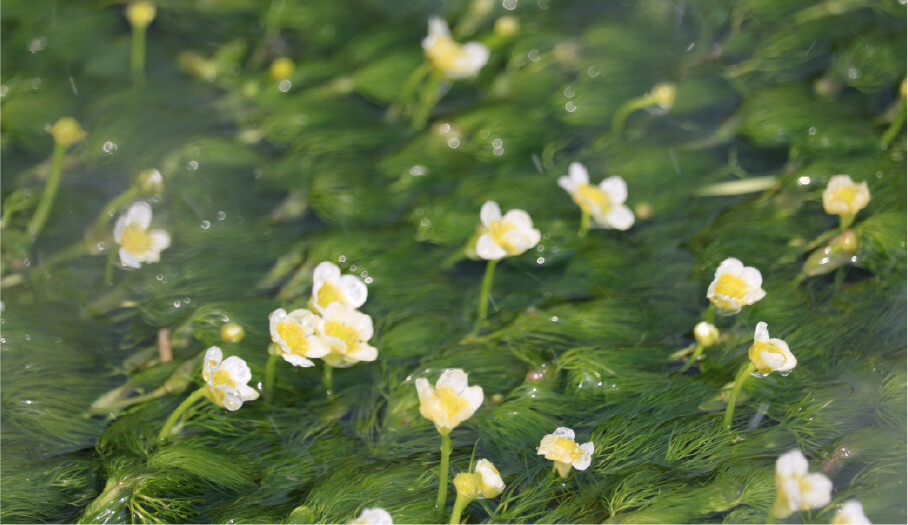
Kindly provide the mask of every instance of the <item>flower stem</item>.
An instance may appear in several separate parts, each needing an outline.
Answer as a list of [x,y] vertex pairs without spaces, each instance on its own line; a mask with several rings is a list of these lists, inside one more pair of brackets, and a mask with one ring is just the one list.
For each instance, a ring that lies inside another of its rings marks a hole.
[[461,515],[463,510],[469,503],[468,499],[458,494],[455,501],[450,518],[449,524],[454,525],[459,524],[461,520]]
[[144,84],[144,75],[146,44],[146,35],[147,27],[143,27],[138,25],[133,25],[132,32],[131,65],[131,69],[134,80],[137,84]]
[[421,129],[425,127],[427,120],[432,109],[441,97],[439,92],[440,86],[444,79],[444,75],[439,69],[433,69],[426,84],[423,88],[419,104],[413,118],[412,127],[415,129]]
[[95,222],[96,226],[104,226],[114,213],[126,204],[132,202],[140,196],[140,190],[135,185],[110,201],[101,212],[98,216]]
[[707,310],[706,317],[706,322],[710,324],[715,324],[715,309],[714,304],[710,303]]
[[883,136],[881,145],[883,149],[887,149],[889,145],[895,138],[902,129],[906,118],[906,103],[904,97],[899,103],[896,115],[892,123]]
[[489,260],[487,266],[481,286],[478,309],[478,315],[476,327],[477,328],[486,320],[488,309],[489,296],[496,266],[498,260]]
[[275,370],[275,366],[279,356],[272,354],[271,353],[266,364],[264,389],[266,398],[270,401],[272,398]]
[[680,372],[684,372],[690,368],[694,362],[696,362],[704,350],[703,346],[698,343],[695,349],[691,356],[685,364],[680,370]]
[[325,388],[326,394],[329,398],[333,397],[333,368],[325,363],[323,371],[323,387]]
[[626,119],[636,110],[645,108],[654,104],[654,99],[648,94],[627,101],[618,108],[613,118],[612,125],[612,133],[617,136],[621,136]]
[[588,233],[590,226],[590,214],[583,210],[581,218],[581,225],[578,234],[579,237],[584,237]]
[[43,228],[50,213],[51,208],[59,187],[62,171],[62,166],[66,149],[65,145],[55,142],[52,155],[50,172],[46,184],[37,208],[28,226],[28,232],[32,242],[38,237]]
[[752,362],[748,362],[747,365],[741,367],[735,378],[735,383],[729,395],[728,403],[726,409],[724,419],[724,423],[726,427],[731,428],[733,422],[736,400],[748,376],[754,372],[756,368]]
[[158,440],[162,442],[165,441],[170,434],[174,425],[175,425],[185,411],[205,394],[206,387],[202,386],[191,394],[170,414],[158,436]]
[[449,460],[452,449],[452,442],[449,434],[445,434],[440,437],[442,437],[441,452],[440,475],[439,485],[436,506],[439,509],[444,509],[446,500],[449,469]]
[[775,524],[776,520],[775,518],[774,509],[770,508],[769,512],[767,517],[766,524],[770,525]]

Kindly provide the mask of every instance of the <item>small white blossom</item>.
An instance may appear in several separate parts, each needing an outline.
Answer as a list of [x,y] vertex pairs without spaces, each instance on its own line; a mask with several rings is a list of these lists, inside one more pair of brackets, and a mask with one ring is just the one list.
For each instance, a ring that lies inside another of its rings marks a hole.
[[487,260],[498,260],[507,256],[512,256],[521,254],[537,245],[541,238],[541,232],[533,227],[532,219],[526,211],[518,209],[509,210],[503,217],[499,206],[495,201],[486,201],[479,212],[482,225],[481,233],[477,241],[475,251],[478,256]]
[[478,498],[483,499],[494,498],[501,494],[505,487],[505,485],[498,471],[491,461],[484,459],[477,460],[473,473],[460,473],[454,478],[453,482],[457,491],[458,495],[470,501]]
[[445,435],[449,434],[451,430],[472,416],[482,403],[483,399],[483,392],[480,386],[468,386],[468,375],[461,369],[446,369],[441,375],[433,388],[425,378],[417,378],[415,383],[420,403],[420,413],[435,424],[436,428],[440,434]]
[[720,264],[715,273],[714,279],[708,288],[707,297],[717,309],[717,313],[724,315],[732,315],[738,313],[744,306],[753,304],[763,298],[767,294],[762,288],[762,276],[759,270],[753,267],[745,267],[741,261],[735,258],[727,258]]
[[591,215],[595,227],[611,229],[626,230],[633,226],[635,219],[633,212],[624,204],[628,196],[627,185],[621,176],[613,176],[605,179],[597,186],[590,184],[588,172],[584,166],[576,161],[569,165],[569,174],[558,179],[558,185],[569,193],[574,201],[584,213]]
[[202,376],[206,383],[206,396],[214,403],[230,411],[236,411],[242,406],[243,402],[254,400],[259,397],[259,392],[246,384],[251,380],[251,372],[247,364],[241,357],[231,356],[225,359],[220,348],[212,345],[206,352],[202,372]]
[[831,498],[832,483],[825,475],[817,473],[808,474],[808,462],[800,450],[795,449],[779,457],[776,463],[776,473],[775,478],[777,495],[774,508],[774,514],[777,519],[783,519],[800,510],[808,510],[822,507],[828,504]]
[[476,42],[472,42],[461,45],[453,40],[446,22],[439,17],[434,16],[429,19],[428,26],[428,36],[421,42],[426,55],[437,69],[441,71],[449,78],[463,78],[474,77],[487,62],[489,57],[489,49],[484,45]]
[[849,500],[840,507],[832,521],[833,525],[870,525],[871,523],[864,513],[862,504],[855,500]]
[[142,263],[158,262],[160,258],[160,252],[169,247],[171,242],[170,235],[164,230],[159,229],[149,230],[152,219],[152,210],[150,205],[143,201],[137,201],[126,212],[118,218],[113,231],[114,240],[120,245],[119,254],[121,262],[124,266],[139,268]]
[[364,508],[357,518],[350,522],[351,525],[392,525],[393,521],[391,515],[381,507]]
[[336,301],[347,308],[360,308],[366,301],[368,292],[367,287],[358,277],[350,274],[342,275],[339,267],[331,262],[321,262],[315,268],[313,274],[313,284],[312,295],[310,305],[320,312]]
[[324,322],[320,317],[305,309],[296,309],[288,314],[283,308],[278,308],[269,315],[269,329],[272,340],[278,347],[279,354],[286,361],[295,366],[306,367],[311,367],[315,365],[310,359],[321,358],[330,352],[330,349],[316,333]]
[[348,367],[362,361],[373,361],[377,358],[378,350],[374,347],[368,344],[374,333],[373,322],[370,316],[351,308],[346,307],[335,301],[322,311],[322,322],[316,325],[316,333],[330,351],[321,357],[327,365],[334,367]]
[[823,193],[823,207],[828,214],[852,217],[869,204],[871,198],[867,182],[856,183],[847,175],[836,175],[831,177],[827,186]]
[[775,371],[785,373],[793,369],[797,364],[797,360],[790,350],[788,344],[783,340],[769,337],[768,326],[766,322],[759,322],[755,328],[754,341],[748,352],[749,357],[759,373],[765,375]]
[[579,471],[585,470],[589,467],[594,449],[594,445],[592,441],[581,445],[575,441],[575,433],[571,428],[559,427],[554,432],[543,437],[537,450],[537,454],[542,455],[547,459],[554,461],[556,470],[563,478],[567,477],[572,467]]

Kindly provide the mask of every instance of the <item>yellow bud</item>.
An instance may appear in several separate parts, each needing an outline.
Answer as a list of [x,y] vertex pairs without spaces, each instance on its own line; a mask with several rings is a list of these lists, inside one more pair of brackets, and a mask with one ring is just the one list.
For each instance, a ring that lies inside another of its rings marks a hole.
[[651,218],[654,214],[654,209],[652,205],[646,202],[642,202],[635,206],[634,211],[636,217],[641,220],[645,220]]
[[274,60],[269,69],[270,76],[275,80],[281,80],[289,78],[292,74],[295,68],[294,63],[288,57],[281,57]]
[[129,4],[126,10],[126,17],[133,26],[139,28],[145,28],[154,20],[156,13],[156,9],[153,3],[145,1],[137,1]]
[[519,20],[515,16],[507,15],[498,18],[495,22],[494,27],[494,32],[498,35],[504,37],[509,37],[514,35],[519,29]]
[[469,473],[459,473],[454,477],[453,482],[458,495],[468,500],[475,499],[476,496],[480,494],[480,490],[476,475]]
[[674,84],[663,83],[654,87],[651,92],[651,97],[656,104],[665,109],[670,109],[673,105],[676,95],[676,88]]
[[70,117],[62,117],[50,128],[50,132],[57,143],[65,146],[69,146],[80,141],[85,137],[85,133],[76,120]]
[[270,343],[267,349],[267,353],[270,355],[281,356],[282,352],[280,348],[277,344],[273,343]]
[[243,340],[245,336],[245,331],[242,326],[235,322],[229,322],[221,326],[220,332],[222,340],[228,343],[237,343]]
[[149,196],[158,195],[163,192],[163,178],[159,171],[155,169],[141,171],[138,178],[138,187],[142,194]]
[[719,331],[713,324],[702,321],[694,327],[694,336],[698,343],[705,348],[715,345],[719,337]]

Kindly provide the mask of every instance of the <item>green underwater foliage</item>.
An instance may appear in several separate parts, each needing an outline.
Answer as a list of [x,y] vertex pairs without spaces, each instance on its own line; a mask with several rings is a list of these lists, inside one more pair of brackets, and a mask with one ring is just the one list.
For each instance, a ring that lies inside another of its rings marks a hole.
[[[452,431],[451,475],[468,471],[473,457],[493,460],[507,487],[498,498],[474,501],[463,512],[465,522],[763,523],[775,502],[775,458],[796,447],[835,485],[830,506],[794,514],[787,522],[825,523],[846,500],[858,499],[873,523],[906,522],[906,144],[904,135],[906,10],[897,0],[331,1],[160,1],[147,32],[144,65],[137,73],[125,4],[107,1],[9,0],[2,9],[2,348],[0,522],[181,522],[282,523],[349,522],[365,507],[383,507],[398,523],[448,520],[434,505],[439,478],[439,434],[420,414],[414,381],[456,366],[486,392],[477,414]],[[271,310],[307,307],[315,264],[330,260],[367,281],[378,360],[334,371],[334,397],[324,394],[321,370],[276,363],[274,392],[231,412],[208,402],[193,406],[165,444],[156,439],[167,417],[201,383],[201,356],[213,344],[249,363],[254,388],[264,390]],[[485,264],[466,255],[486,199],[529,211],[543,238],[531,251],[499,262],[492,287],[489,318],[472,334]],[[693,326],[703,319],[712,272],[728,256],[760,269],[767,296],[735,316],[717,318],[723,338],[687,371],[679,351],[694,346]],[[477,77],[450,82],[446,94],[426,109],[413,78],[427,64],[420,43],[431,15],[446,18],[457,41],[482,41],[492,53]],[[580,211],[556,182],[574,161],[585,164],[595,182],[612,175],[624,177],[637,222],[629,231],[595,230],[579,237]],[[155,227],[169,231],[173,245],[137,270],[120,268],[112,238],[113,217],[139,197],[152,203]],[[799,363],[793,371],[745,382],[731,431],[722,422],[728,392],[761,320],[789,344]],[[851,225],[858,243],[849,257],[824,261],[814,255],[835,234],[839,219],[824,212],[822,193],[830,177],[843,173],[868,184],[872,199]],[[560,480],[536,450],[541,438],[563,425],[595,444],[591,467]],[[45,184],[54,179],[48,126],[68,114],[86,131],[62,156],[60,187],[39,235],[31,228]],[[677,86],[677,96],[667,111],[651,104],[612,126],[622,107],[662,82]],[[225,343],[219,330],[229,320],[246,329],[242,341]],[[273,79],[268,67],[280,56],[292,59],[293,69]],[[148,169],[160,170],[164,188],[142,187]],[[514,33],[495,26],[503,15],[520,21]],[[159,358],[160,337],[170,342],[173,361]]]

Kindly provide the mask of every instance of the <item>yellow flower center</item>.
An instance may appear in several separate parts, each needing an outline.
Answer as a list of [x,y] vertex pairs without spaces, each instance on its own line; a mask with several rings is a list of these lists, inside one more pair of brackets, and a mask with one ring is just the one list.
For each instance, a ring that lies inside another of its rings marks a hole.
[[290,349],[295,354],[305,357],[309,348],[309,343],[306,337],[303,327],[296,323],[284,321],[277,324],[276,329],[277,333]]
[[236,390],[237,386],[232,377],[227,370],[219,369],[214,372],[211,383],[209,387],[209,393],[213,401],[219,405],[223,406],[223,401],[226,396],[226,392],[222,389],[216,387],[226,386]]
[[858,189],[856,185],[848,184],[849,185],[844,185],[831,192],[831,199],[835,201],[846,202],[850,209],[853,207],[853,203],[858,193]]
[[151,236],[143,229],[134,225],[128,225],[125,229],[122,235],[120,245],[127,251],[132,254],[137,255],[144,253],[151,249],[153,244]]
[[[785,353],[776,345],[769,341],[757,341],[749,348],[748,356],[761,374],[767,374],[772,372],[779,366],[785,362],[786,358]],[[777,356],[781,359],[776,363],[768,363],[764,356],[765,352],[773,356]]]
[[433,41],[432,45],[426,50],[426,54],[432,61],[436,67],[444,71],[456,70],[457,62],[462,54],[461,46],[449,37],[436,37]]
[[608,194],[597,186],[589,184],[581,184],[578,188],[575,202],[581,207],[582,211],[588,214],[594,214],[597,207],[599,211],[603,216],[610,211],[610,202]]
[[519,253],[519,250],[510,243],[506,238],[507,233],[517,228],[514,224],[508,221],[498,220],[500,221],[494,221],[487,229],[488,233],[495,243],[511,255]]
[[442,407],[445,412],[444,416],[451,417],[469,409],[469,403],[452,388],[447,386],[442,386],[435,391],[440,401]]
[[324,282],[317,293],[317,305],[322,308],[327,308],[331,303],[338,302],[345,306],[347,305],[343,292],[336,286],[332,282]]
[[[740,307],[743,303],[749,290],[748,284],[740,277],[726,273],[720,276],[717,282],[714,290],[717,297],[713,297],[712,301],[719,307],[726,310],[735,310]],[[737,304],[730,301],[725,297],[735,300]]]
[[345,353],[351,353],[359,345],[360,339],[358,332],[352,327],[336,321],[327,321],[324,326],[324,334],[342,340],[346,345]]

